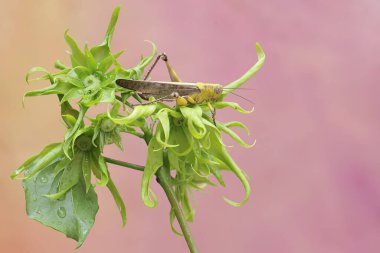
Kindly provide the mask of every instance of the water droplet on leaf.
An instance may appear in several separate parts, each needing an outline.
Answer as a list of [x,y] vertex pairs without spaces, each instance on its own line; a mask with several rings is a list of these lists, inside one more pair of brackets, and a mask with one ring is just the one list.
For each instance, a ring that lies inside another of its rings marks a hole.
[[48,182],[48,178],[45,176],[41,176],[39,180],[41,183],[47,183]]
[[64,218],[66,215],[66,209],[63,207],[59,207],[57,211],[57,215],[61,218]]

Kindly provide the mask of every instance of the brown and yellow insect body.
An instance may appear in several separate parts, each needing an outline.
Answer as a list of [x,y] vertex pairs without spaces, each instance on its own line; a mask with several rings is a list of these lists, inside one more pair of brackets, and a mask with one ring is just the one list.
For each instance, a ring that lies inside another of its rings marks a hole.
[[222,94],[223,88],[220,84],[202,83],[201,82],[195,83],[168,82],[154,81],[130,80],[128,79],[119,79],[115,82],[119,85],[125,88],[136,91],[143,99],[149,100],[150,97],[153,97],[158,100],[165,101],[171,101],[175,100],[178,106],[185,106],[189,104],[202,104],[215,101],[219,99]]
[[195,84],[199,89],[201,91],[198,93],[193,94],[189,95],[189,99],[190,98],[195,102],[192,104],[200,104],[218,100],[221,96],[222,94],[223,88],[220,84],[216,84],[204,83],[199,82]]

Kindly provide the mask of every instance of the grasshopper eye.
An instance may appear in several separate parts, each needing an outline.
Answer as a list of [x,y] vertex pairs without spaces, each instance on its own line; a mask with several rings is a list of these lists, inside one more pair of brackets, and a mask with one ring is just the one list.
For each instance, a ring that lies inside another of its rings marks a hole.
[[217,87],[215,90],[216,95],[217,94],[221,94],[223,90],[221,87]]

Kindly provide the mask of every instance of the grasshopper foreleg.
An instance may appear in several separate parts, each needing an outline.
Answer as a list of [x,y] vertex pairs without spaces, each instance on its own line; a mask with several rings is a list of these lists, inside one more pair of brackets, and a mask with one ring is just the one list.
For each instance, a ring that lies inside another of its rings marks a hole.
[[210,102],[207,103],[207,104],[211,112],[214,125],[216,126],[216,122],[215,118],[216,114],[216,109],[212,106]]

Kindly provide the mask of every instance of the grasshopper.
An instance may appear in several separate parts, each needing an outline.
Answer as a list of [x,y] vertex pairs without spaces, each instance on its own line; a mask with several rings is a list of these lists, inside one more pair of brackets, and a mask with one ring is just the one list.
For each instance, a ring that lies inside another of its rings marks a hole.
[[[163,53],[158,56],[150,69],[147,73],[143,80],[121,79],[116,79],[116,84],[127,89],[135,91],[139,96],[145,100],[150,100],[151,96],[155,98],[155,100],[142,104],[144,105],[160,101],[175,101],[178,106],[185,106],[189,104],[207,104],[211,111],[214,124],[216,125],[215,120],[216,111],[210,103],[214,102],[221,98],[223,90],[223,86],[219,84],[207,83],[200,82],[194,83],[190,83],[182,82],[175,71],[170,64],[167,55]],[[155,66],[160,59],[165,62],[170,76],[171,82],[159,81],[146,81]]]

